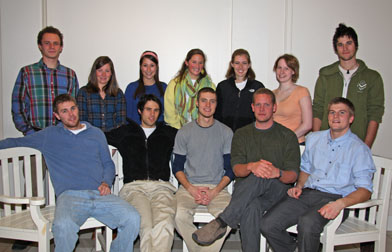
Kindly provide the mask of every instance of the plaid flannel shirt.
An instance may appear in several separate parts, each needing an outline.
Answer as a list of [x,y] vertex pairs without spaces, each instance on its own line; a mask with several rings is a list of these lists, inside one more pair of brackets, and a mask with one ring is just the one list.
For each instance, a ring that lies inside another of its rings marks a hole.
[[17,129],[25,135],[30,134],[40,129],[56,124],[56,119],[53,114],[53,109],[52,105],[55,97],[61,94],[67,93],[75,97],[79,87],[76,75],[73,70],[62,65],[58,62],[57,67],[53,69],[47,67],[41,58],[39,62],[24,67],[19,71],[12,94],[12,114],[14,123]]
[[118,127],[126,123],[126,104],[124,94],[120,88],[116,97],[106,94],[105,99],[102,99],[99,93],[89,93],[86,89],[86,85],[79,90],[77,98],[77,104],[78,102],[80,121],[87,121],[94,126],[99,128],[103,131],[106,132]]

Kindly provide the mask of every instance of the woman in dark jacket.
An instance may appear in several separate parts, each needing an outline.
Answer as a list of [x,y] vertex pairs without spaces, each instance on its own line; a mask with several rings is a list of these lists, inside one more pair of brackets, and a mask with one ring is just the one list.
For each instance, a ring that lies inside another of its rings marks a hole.
[[242,49],[238,49],[233,52],[226,76],[227,79],[219,83],[216,90],[218,101],[215,117],[216,119],[230,127],[234,132],[238,129],[254,121],[254,115],[251,109],[251,106],[253,94],[257,89],[265,87],[263,84],[255,79],[255,74],[251,67],[251,60],[248,51]]

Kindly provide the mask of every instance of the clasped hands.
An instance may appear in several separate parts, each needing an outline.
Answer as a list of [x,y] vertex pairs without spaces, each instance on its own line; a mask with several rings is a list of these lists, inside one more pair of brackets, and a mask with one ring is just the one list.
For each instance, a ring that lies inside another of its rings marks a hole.
[[202,205],[208,205],[211,201],[218,193],[214,189],[210,189],[209,187],[198,186],[194,186],[192,185],[188,190],[195,200],[195,203]]
[[248,164],[248,170],[250,171],[257,177],[268,179],[277,178],[279,177],[279,169],[275,167],[272,163],[266,160],[260,160],[256,162],[252,162]]

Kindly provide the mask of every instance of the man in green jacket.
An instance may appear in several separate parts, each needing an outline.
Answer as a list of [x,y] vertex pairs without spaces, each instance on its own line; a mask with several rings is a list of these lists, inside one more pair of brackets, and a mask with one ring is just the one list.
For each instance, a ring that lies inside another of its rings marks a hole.
[[354,105],[356,109],[356,117],[350,129],[371,148],[375,139],[376,135],[384,113],[384,91],[382,78],[378,72],[368,68],[364,62],[356,58],[356,53],[358,49],[358,40],[357,35],[354,29],[343,24],[339,24],[335,32],[333,39],[334,50],[340,60],[320,69],[319,76],[317,80],[314,94],[313,107],[313,131],[316,131],[328,129],[328,111],[328,102],[335,97],[344,97],[349,99]]

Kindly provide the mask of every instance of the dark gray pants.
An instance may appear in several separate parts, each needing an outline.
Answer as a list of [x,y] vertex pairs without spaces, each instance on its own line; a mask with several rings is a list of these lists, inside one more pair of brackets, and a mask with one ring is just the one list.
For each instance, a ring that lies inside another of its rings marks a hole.
[[262,179],[250,174],[249,176],[236,182],[232,198],[228,206],[220,215],[219,217],[224,221],[232,228],[236,229],[240,225],[242,248],[244,252],[260,251],[260,234],[261,218],[264,212],[271,208],[275,203],[279,202],[286,193],[289,186],[281,182],[277,179]]
[[[318,212],[319,209],[330,201],[334,201],[342,197],[339,195],[327,193],[311,189],[304,189],[299,199],[295,199],[288,196],[287,195],[285,200],[277,204],[266,213],[262,218],[263,226],[261,227],[261,231],[274,251],[279,252],[293,252],[298,244],[298,252],[313,252],[318,251],[320,242],[320,235],[329,220],[321,216]],[[297,240],[297,245],[295,239],[285,230],[289,227],[296,224],[298,233]]]

